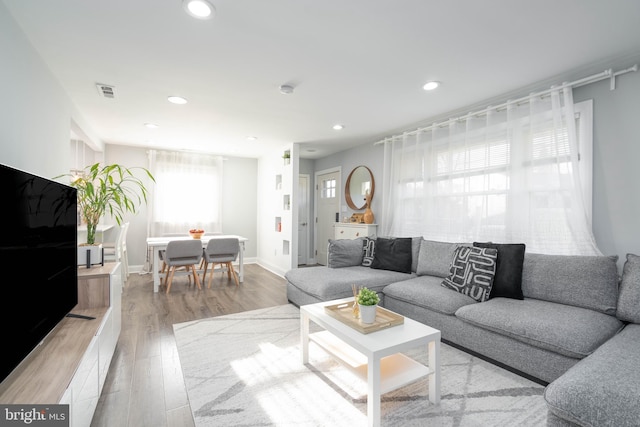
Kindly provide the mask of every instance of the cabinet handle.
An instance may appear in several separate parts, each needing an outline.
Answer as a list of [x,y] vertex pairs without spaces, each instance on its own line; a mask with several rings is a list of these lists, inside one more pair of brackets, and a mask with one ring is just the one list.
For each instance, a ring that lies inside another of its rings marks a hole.
[[344,232],[344,230],[340,230],[340,234],[343,234]]
[[359,237],[360,233],[358,231],[356,234],[356,237]]

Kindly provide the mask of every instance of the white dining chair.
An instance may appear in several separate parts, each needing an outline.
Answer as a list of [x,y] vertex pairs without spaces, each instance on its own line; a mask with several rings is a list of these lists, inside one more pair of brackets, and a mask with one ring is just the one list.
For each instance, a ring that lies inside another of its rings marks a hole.
[[122,265],[121,269],[122,273],[122,282],[124,286],[129,275],[128,253],[127,252],[126,242],[128,230],[130,223],[126,222],[121,224],[119,228],[118,235],[115,242],[107,242],[103,243],[103,253],[105,261],[116,262],[120,262]]

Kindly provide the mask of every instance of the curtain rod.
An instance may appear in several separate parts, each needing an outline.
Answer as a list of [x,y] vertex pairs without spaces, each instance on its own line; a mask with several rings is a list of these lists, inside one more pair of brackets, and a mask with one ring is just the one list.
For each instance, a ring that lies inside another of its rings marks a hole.
[[[615,77],[631,72],[636,72],[638,69],[638,63],[629,68],[615,72],[610,68],[602,72],[570,82],[566,82],[557,86],[553,86],[549,89],[522,97],[514,100],[510,100],[496,106],[490,106],[478,111],[468,113],[458,117],[450,118],[442,122],[432,124],[428,126],[415,129],[411,131],[402,132],[402,135],[412,135],[423,131],[430,130],[436,127],[442,127],[461,120],[484,114],[490,111],[502,109],[511,105],[526,101],[534,97],[542,97],[554,91],[561,90],[569,87],[574,88],[597,82],[608,78],[611,79],[610,90],[615,90]],[[374,145],[381,144],[398,138],[401,135],[394,135],[375,142]]]

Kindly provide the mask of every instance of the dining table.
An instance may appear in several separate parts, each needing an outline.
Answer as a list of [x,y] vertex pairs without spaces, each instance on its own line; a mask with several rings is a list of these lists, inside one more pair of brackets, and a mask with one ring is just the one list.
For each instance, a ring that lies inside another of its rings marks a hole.
[[[159,268],[161,267],[160,256],[160,252],[166,249],[169,242],[175,240],[190,240],[194,238],[189,235],[185,234],[185,236],[174,236],[152,237],[147,237],[147,246],[153,251],[153,275],[154,293],[158,292],[160,285],[160,280],[164,275],[160,273]],[[240,248],[238,256],[238,274],[239,282],[242,283],[244,273],[243,258],[245,247],[245,243],[249,239],[243,236],[222,234],[210,235],[205,234],[198,239],[202,242],[203,249],[205,248],[211,239],[228,238],[238,238]]]

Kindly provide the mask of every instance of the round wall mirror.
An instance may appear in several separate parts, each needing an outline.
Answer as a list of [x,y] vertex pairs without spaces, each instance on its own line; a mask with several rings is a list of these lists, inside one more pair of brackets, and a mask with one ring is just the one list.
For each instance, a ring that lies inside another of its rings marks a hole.
[[361,210],[366,207],[365,196],[367,189],[373,199],[375,184],[373,175],[367,166],[358,166],[352,170],[346,182],[345,195],[346,202],[351,209],[357,210]]

